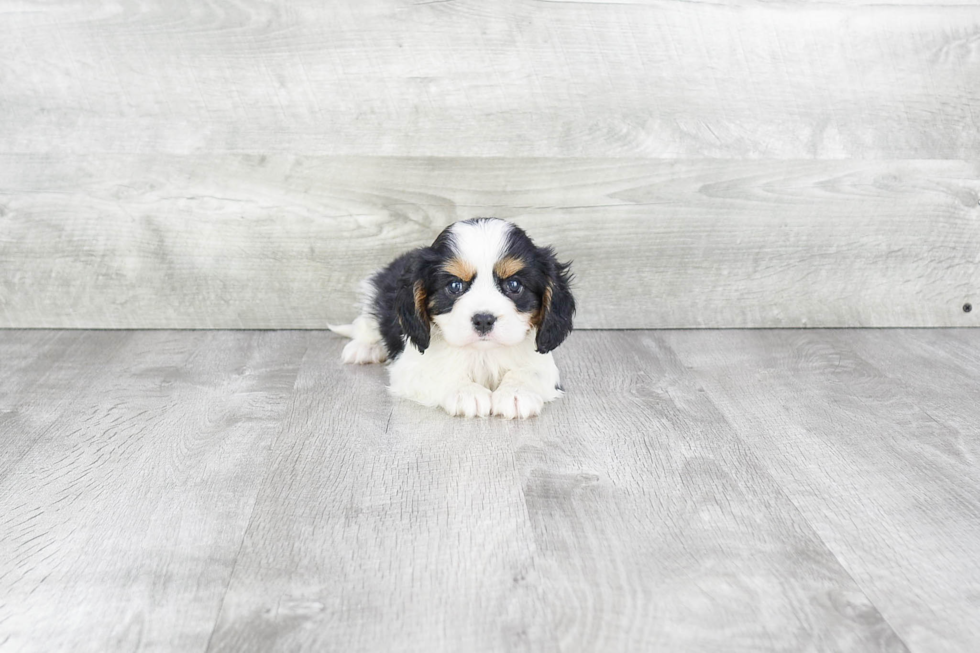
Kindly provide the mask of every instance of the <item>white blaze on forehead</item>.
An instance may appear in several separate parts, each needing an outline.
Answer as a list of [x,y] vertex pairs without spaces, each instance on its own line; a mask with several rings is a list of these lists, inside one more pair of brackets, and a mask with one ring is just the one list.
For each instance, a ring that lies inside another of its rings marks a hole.
[[493,269],[498,260],[504,255],[512,227],[510,223],[497,219],[478,221],[474,223],[456,223],[452,228],[453,239],[457,255],[462,259],[476,268],[478,282],[489,280],[493,283]]

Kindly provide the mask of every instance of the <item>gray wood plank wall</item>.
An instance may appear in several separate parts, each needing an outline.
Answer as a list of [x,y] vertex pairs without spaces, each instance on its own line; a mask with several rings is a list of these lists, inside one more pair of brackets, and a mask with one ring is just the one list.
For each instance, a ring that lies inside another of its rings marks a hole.
[[176,3],[153,0],[94,4],[3,2],[0,37],[0,327],[189,327],[314,328],[351,318],[357,280],[403,249],[425,243],[450,221],[482,214],[511,218],[576,262],[581,327],[975,326],[980,267],[980,10],[974,2],[826,3],[713,3],[636,0],[617,3],[454,0],[415,4],[400,0]]

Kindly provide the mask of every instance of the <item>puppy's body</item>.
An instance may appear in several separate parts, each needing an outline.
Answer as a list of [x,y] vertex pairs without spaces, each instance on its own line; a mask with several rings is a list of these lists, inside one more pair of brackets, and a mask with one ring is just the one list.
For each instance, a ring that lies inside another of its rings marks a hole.
[[544,403],[560,397],[559,374],[551,353],[541,354],[534,351],[533,340],[528,339],[518,345],[485,351],[452,347],[440,336],[436,336],[424,354],[409,346],[390,366],[390,389],[393,394],[430,406],[441,406],[450,414],[471,417],[492,414],[509,418],[534,416],[539,413]]
[[343,360],[347,363],[369,363],[390,360],[390,392],[429,406],[440,406],[453,415],[478,416],[528,417],[539,413],[544,403],[560,397],[559,374],[550,352],[562,342],[571,329],[574,301],[568,287],[568,266],[558,263],[551,248],[537,248],[520,228],[501,220],[482,218],[449,225],[430,246],[408,252],[365,281],[363,314],[351,325],[331,328],[354,339],[344,347]]

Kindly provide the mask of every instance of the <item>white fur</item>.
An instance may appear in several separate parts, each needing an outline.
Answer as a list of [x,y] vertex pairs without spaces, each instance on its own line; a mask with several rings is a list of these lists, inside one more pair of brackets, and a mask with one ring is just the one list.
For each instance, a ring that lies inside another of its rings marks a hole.
[[493,414],[511,419],[517,417],[525,418],[539,414],[543,404],[561,396],[558,370],[551,353],[541,354],[535,351],[533,332],[517,345],[484,350],[471,347],[456,347],[449,344],[437,328],[433,328],[429,346],[423,354],[408,342],[403,353],[389,366],[390,388],[392,394],[429,406],[441,406],[448,414],[472,417]]
[[[539,414],[544,404],[561,396],[558,370],[551,353],[541,354],[536,351],[535,332],[528,315],[519,312],[512,301],[499,290],[494,279],[493,268],[504,252],[511,224],[497,219],[472,223],[456,223],[452,228],[454,247],[460,258],[476,268],[476,277],[464,294],[457,299],[451,311],[433,318],[429,346],[423,354],[407,339],[404,351],[389,365],[390,393],[432,407],[439,406],[451,415],[482,418],[491,414],[509,419],[530,417]],[[366,311],[350,325],[329,328],[354,339],[345,346],[342,357],[343,363],[369,363],[385,361],[386,354],[375,318]],[[497,318],[489,334],[482,336],[473,329],[472,316],[489,312]],[[364,307],[370,306],[373,289],[362,285]]]

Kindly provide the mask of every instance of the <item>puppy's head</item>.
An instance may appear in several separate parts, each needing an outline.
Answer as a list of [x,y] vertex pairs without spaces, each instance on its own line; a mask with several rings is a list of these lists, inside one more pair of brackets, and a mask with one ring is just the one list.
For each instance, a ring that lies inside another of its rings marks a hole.
[[536,247],[520,227],[499,219],[481,218],[452,224],[441,233],[430,247],[421,249],[403,279],[397,300],[399,321],[408,338],[423,352],[428,347],[433,324],[450,346],[484,349],[517,345],[534,332],[536,351],[546,353],[557,347],[571,331],[575,304],[569,289],[569,264],[558,263],[552,248]]

